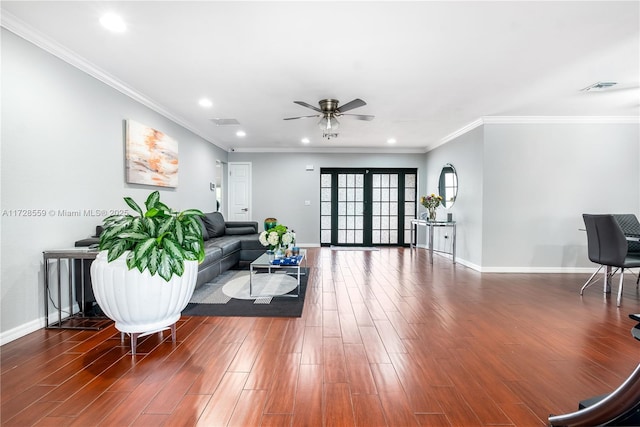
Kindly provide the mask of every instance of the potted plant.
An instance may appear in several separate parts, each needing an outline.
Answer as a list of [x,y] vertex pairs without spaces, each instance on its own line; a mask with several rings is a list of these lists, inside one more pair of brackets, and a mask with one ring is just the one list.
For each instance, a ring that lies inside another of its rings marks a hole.
[[113,320],[118,330],[131,336],[132,355],[134,354],[138,337],[169,329],[175,342],[175,324],[189,301],[195,288],[199,263],[204,259],[204,247],[201,224],[196,217],[204,215],[201,211],[193,209],[177,212],[169,208],[161,202],[159,192],[154,190],[145,201],[146,212],[131,198],[125,196],[124,201],[137,215],[115,215],[105,218],[99,244],[99,253],[91,268],[92,285],[97,302],[106,315]]
[[428,209],[429,220],[434,221],[436,220],[436,209],[441,203],[443,199],[440,195],[436,195],[433,193],[427,196],[421,196],[420,202],[424,207]]

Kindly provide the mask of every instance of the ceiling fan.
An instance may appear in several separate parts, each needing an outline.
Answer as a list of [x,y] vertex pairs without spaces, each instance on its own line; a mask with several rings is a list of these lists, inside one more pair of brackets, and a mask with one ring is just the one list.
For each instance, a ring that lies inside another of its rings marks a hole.
[[366,105],[366,102],[357,98],[341,106],[339,105],[339,101],[334,99],[324,99],[319,101],[319,108],[302,101],[293,101],[297,104],[311,109],[319,113],[314,115],[293,117],[286,118],[283,120],[291,120],[305,118],[321,117],[318,125],[323,131],[323,137],[330,139],[338,136],[337,131],[339,124],[337,117],[344,116],[350,116],[358,120],[362,120],[369,121],[373,119],[374,115],[345,114],[345,112]]

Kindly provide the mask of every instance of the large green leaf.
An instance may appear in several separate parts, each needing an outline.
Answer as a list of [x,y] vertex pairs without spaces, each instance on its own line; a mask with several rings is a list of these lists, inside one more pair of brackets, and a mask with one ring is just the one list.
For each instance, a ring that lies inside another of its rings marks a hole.
[[174,240],[168,237],[165,237],[162,242],[164,250],[168,253],[170,257],[176,260],[181,261],[183,260],[183,250],[179,244]]
[[124,199],[128,206],[132,208],[134,210],[141,215],[143,215],[143,213],[141,209],[138,205],[133,199],[129,197],[125,197]]
[[154,207],[154,208],[149,209],[144,215],[145,218],[152,218],[159,214],[161,211],[158,209]]
[[181,277],[183,275],[185,267],[184,268],[184,263],[183,261],[179,261],[175,259],[172,259],[171,262],[173,271],[176,275]]
[[150,238],[142,242],[138,243],[135,250],[135,258],[137,263],[141,258],[148,256],[147,255],[151,250],[157,243],[156,238]]
[[159,252],[157,247],[153,246],[148,256],[149,258],[148,268],[151,275],[155,275],[157,271],[159,263]]
[[183,254],[184,256],[184,260],[198,261],[198,257],[194,251],[190,250],[184,250]]
[[158,230],[158,235],[160,236],[172,229],[174,225],[175,221],[175,217],[170,217],[163,223],[162,223]]
[[142,232],[144,232],[142,223],[140,217],[134,217],[132,221],[131,222],[130,227],[131,231]]
[[145,207],[146,205],[147,210],[152,210],[150,209],[155,208],[160,199],[160,195],[158,191],[153,191],[148,197],[145,202]]
[[128,253],[126,259],[126,263],[129,270],[133,269],[135,266],[135,261],[134,252],[132,251]]
[[179,245],[183,245],[184,238],[183,227],[181,221],[180,222],[179,220],[175,222],[175,236],[177,241]]
[[180,216],[184,217],[191,216],[204,216],[204,213],[201,211],[197,209],[188,209],[186,210],[181,212],[180,215]]
[[141,220],[149,235],[153,237],[157,237],[156,230],[157,232],[157,227],[155,222],[153,218],[151,218],[145,217]]
[[118,238],[123,239],[134,241],[142,241],[150,238],[149,234],[138,232],[133,232],[135,231],[129,232],[125,231],[125,232],[118,234]]
[[148,255],[137,260],[136,261],[136,265],[138,269],[141,273],[147,268],[149,260],[149,259]]
[[125,240],[122,240],[118,241],[112,245],[108,252],[108,262],[110,262],[116,259],[122,255],[128,248],[129,244],[130,243]]
[[122,232],[129,227],[130,221],[124,221],[124,222],[117,224],[112,227],[102,231],[104,232],[101,234],[100,241],[103,242],[112,238],[116,236],[120,233]]
[[172,271],[171,263],[170,259],[166,251],[162,250],[160,252],[160,256],[158,268],[158,274],[167,281],[169,281],[172,275],[173,269]]

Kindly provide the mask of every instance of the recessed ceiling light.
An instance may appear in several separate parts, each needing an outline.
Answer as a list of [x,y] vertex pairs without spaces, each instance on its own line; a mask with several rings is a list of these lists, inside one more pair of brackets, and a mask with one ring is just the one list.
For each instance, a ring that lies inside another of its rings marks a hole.
[[242,137],[246,136],[246,132],[245,132],[241,130],[240,130],[236,132],[236,136],[241,137]]
[[124,21],[120,16],[113,13],[107,13],[101,17],[99,21],[106,28],[111,31],[116,32],[124,32],[126,29],[126,25]]
[[392,138],[389,138],[387,141],[388,144],[395,144],[397,142],[396,139]]
[[213,104],[211,100],[205,98],[201,98],[198,103],[201,107],[208,108],[212,107]]
[[310,143],[310,142],[309,138],[302,138],[301,142],[304,144],[306,144]]

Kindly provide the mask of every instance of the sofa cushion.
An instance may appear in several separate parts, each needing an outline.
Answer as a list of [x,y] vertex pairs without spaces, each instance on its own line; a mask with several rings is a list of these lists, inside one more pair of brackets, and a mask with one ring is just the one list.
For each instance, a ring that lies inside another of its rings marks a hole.
[[243,235],[233,236],[240,242],[242,251],[249,250],[256,250],[260,251],[265,252],[267,251],[268,247],[264,246],[259,242],[258,238],[258,234],[254,234],[252,235]]
[[206,246],[214,246],[220,248],[222,251],[222,256],[225,257],[241,249],[241,244],[239,239],[235,237],[228,236],[218,237],[220,238],[211,239],[208,241]]
[[255,228],[253,227],[226,227],[225,230],[225,234],[228,235],[240,235],[255,234]]
[[205,241],[209,240],[209,235],[207,231],[206,227],[203,220],[203,217],[196,217],[196,219],[199,223],[201,227],[203,239]]
[[223,256],[222,249],[216,246],[212,245],[208,241],[205,245],[205,258],[201,264],[201,266],[207,266],[210,264],[217,262],[221,260]]
[[213,213],[208,213],[202,218],[204,223],[210,239],[213,238],[223,236],[225,233],[225,223],[224,218],[220,212],[211,212]]

